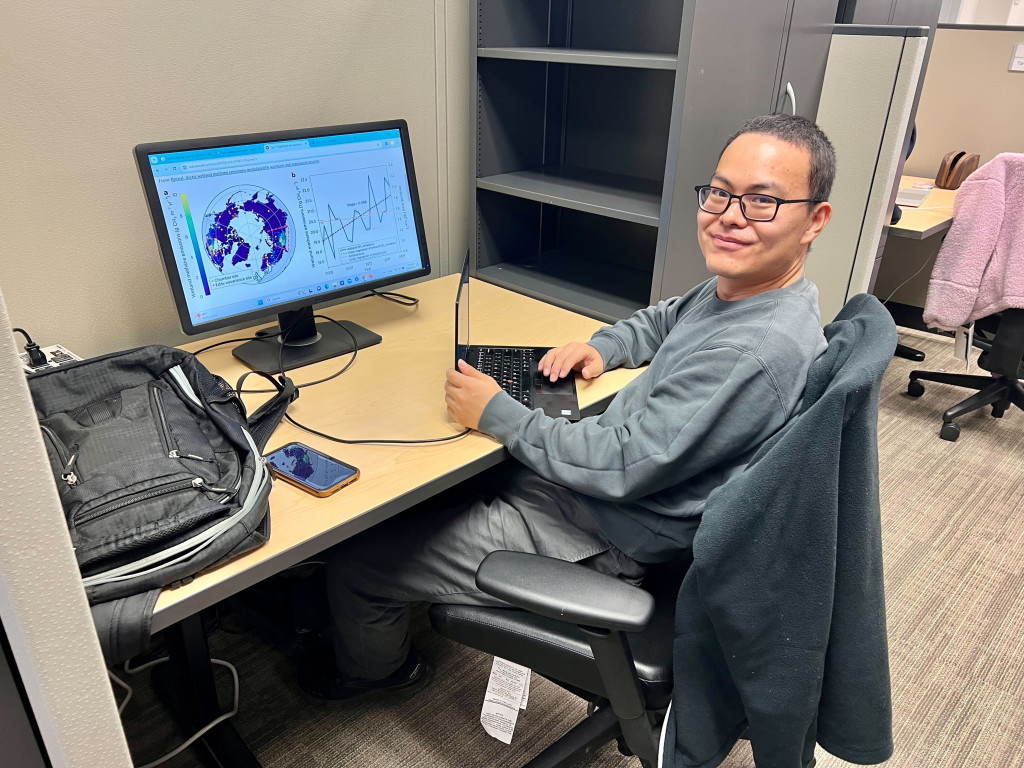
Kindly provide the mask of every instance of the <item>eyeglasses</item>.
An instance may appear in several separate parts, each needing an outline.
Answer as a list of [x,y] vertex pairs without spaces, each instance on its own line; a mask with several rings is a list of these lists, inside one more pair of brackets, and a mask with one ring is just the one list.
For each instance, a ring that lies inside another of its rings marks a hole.
[[741,195],[736,195],[717,187],[705,185],[699,185],[694,188],[697,193],[698,204],[701,210],[714,214],[723,214],[729,207],[733,199],[739,200],[741,212],[746,219],[751,221],[766,222],[771,221],[775,218],[779,205],[793,203],[817,203],[825,201],[813,199],[784,199],[760,193],[749,193]]

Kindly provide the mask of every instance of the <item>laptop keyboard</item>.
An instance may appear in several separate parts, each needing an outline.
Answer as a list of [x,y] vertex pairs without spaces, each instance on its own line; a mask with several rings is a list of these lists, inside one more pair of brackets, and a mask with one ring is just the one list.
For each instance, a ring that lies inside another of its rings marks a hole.
[[474,367],[495,379],[508,394],[524,405],[532,408],[532,395],[531,384],[534,368],[533,349],[498,348],[480,348],[473,350],[478,354]]

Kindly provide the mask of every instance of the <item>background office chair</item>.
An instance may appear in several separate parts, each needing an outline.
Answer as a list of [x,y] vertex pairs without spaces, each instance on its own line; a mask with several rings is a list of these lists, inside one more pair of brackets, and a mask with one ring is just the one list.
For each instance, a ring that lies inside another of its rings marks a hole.
[[908,395],[919,398],[925,390],[920,381],[933,381],[975,389],[979,392],[945,411],[939,437],[955,442],[961,432],[955,418],[990,404],[993,416],[999,418],[1012,403],[1024,410],[1024,392],[1019,381],[1024,350],[1024,178],[1024,154],[1002,153],[970,175],[961,185],[956,198],[953,223],[933,266],[923,318],[929,326],[950,330],[971,322],[976,322],[975,345],[985,350],[978,361],[980,367],[992,373],[993,377],[914,370],[909,376]]
[[[736,560],[758,561],[756,567],[731,579],[725,593],[741,585],[748,603],[728,617],[732,631],[745,622],[747,607],[773,617],[750,631],[763,638],[800,636],[800,641],[843,660],[844,670],[808,665],[809,676],[828,682],[833,706],[838,692],[854,690],[858,705],[868,700],[871,712],[842,710],[842,721],[859,721],[846,748],[863,746],[866,732],[877,763],[891,755],[891,714],[888,710],[888,672],[883,605],[876,438],[877,400],[881,377],[896,345],[895,325],[875,298],[856,296],[826,330],[830,349],[811,369],[803,414],[767,442],[747,468],[711,496],[698,535],[702,579],[715,579],[716,568],[732,569]],[[641,589],[578,565],[527,553],[495,552],[484,559],[477,572],[478,588],[519,608],[496,608],[441,604],[430,606],[430,619],[435,631],[453,640],[528,667],[589,702],[588,717],[527,764],[526,768],[566,767],[615,738],[624,754],[635,754],[646,768],[658,765],[658,729],[673,695],[673,662],[678,660],[677,626],[695,629],[699,639],[713,634],[708,614],[699,610],[676,617],[677,605],[692,605],[695,589],[679,589],[693,559],[651,566]],[[791,690],[782,682],[778,704],[786,723],[804,723],[821,738],[823,721],[835,722],[835,706],[819,721],[819,702],[808,700],[802,676]],[[698,703],[709,686],[715,694],[728,687],[725,658],[684,683]],[[790,728],[788,745],[798,742],[796,762],[813,767],[813,744]],[[718,710],[734,740],[747,714],[730,706]],[[714,717],[699,750],[731,743]],[[797,612],[776,611],[778,599],[808,603]],[[762,736],[777,723],[761,711],[755,724]],[[784,670],[771,650],[757,660],[761,665]],[[786,576],[781,589],[772,576],[762,579],[766,567]],[[722,639],[710,643],[722,654],[729,645]],[[741,697],[734,688],[726,697],[738,707]],[[724,544],[727,555],[708,557]],[[850,653],[850,642],[866,649]],[[760,531],[755,545],[750,530]]]
[[[1006,309],[999,316],[992,316],[976,322],[976,334],[973,340],[974,345],[984,350],[978,360],[978,365],[993,375],[989,376],[918,370],[911,371],[907,391],[911,397],[920,397],[926,391],[921,381],[933,381],[978,390],[978,392],[944,411],[940,435],[943,440],[956,441],[960,434],[960,427],[954,420],[967,413],[991,405],[993,418],[1001,418],[1011,403],[1024,411],[1024,385],[1020,380],[1024,375],[1022,360],[1024,356],[1024,309]],[[992,335],[988,338],[979,338],[980,334]],[[985,329],[995,327],[994,334]]]

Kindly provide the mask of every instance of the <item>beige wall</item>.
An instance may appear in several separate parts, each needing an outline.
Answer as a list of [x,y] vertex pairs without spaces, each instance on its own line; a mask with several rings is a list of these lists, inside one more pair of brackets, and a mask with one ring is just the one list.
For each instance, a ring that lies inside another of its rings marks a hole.
[[1012,8],[1012,4],[1013,0],[979,0],[974,17],[973,24],[984,25],[999,25],[1006,24]]
[[81,0],[74,2],[6,0],[0,11],[1,100],[4,118],[0,124],[0,155],[3,171],[0,200],[5,236],[0,258],[0,281],[13,323],[29,330],[40,344],[59,342],[86,356],[151,342],[183,342],[130,150],[140,142],[295,128],[402,117],[409,122],[433,274],[449,273],[449,252],[464,252],[468,228],[468,85],[469,7],[465,0],[389,0],[314,0],[255,4],[238,0],[180,0],[171,4],[145,0]]
[[916,146],[904,168],[908,175],[934,177],[943,156],[950,151],[965,150],[980,154],[982,164],[1001,152],[1024,152],[1024,73],[1007,71],[1014,45],[1024,42],[1024,30],[1000,30],[938,29],[936,35],[917,114],[918,137]]
[[0,613],[54,766],[126,766],[130,764],[61,513],[7,320],[28,329],[41,344],[61,342],[86,356],[143,343],[182,341],[130,150],[138,142],[334,124],[402,116],[409,121],[430,254],[437,274],[447,274],[466,247],[469,217],[469,4],[464,0],[331,0],[257,4],[223,0],[41,2],[6,0],[0,6],[0,220],[5,232],[0,258],[0,416],[6,435],[0,444]]

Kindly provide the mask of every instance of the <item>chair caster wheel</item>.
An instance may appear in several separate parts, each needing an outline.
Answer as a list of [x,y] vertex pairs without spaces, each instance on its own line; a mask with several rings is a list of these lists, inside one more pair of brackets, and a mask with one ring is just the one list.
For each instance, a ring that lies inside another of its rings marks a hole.
[[995,418],[1002,418],[1004,414],[1006,409],[998,406],[992,406],[992,416]]
[[925,390],[923,385],[918,380],[914,379],[909,381],[907,388],[907,393],[909,396],[917,398],[923,395]]
[[629,749],[623,736],[620,736],[616,739],[618,751],[624,756],[630,757],[635,756],[633,752]]
[[955,422],[944,422],[940,431],[940,438],[949,441],[956,441],[960,435],[960,428]]

